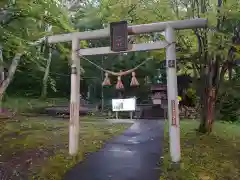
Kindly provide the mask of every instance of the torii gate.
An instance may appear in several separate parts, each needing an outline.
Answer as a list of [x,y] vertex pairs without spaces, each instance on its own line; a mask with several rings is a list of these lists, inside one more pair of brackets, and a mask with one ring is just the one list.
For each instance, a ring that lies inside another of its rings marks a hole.
[[[180,162],[181,155],[180,154],[180,133],[179,120],[178,97],[177,89],[176,66],[175,34],[175,30],[189,29],[200,28],[205,28],[207,25],[207,20],[199,18],[198,19],[182,20],[176,21],[160,22],[148,24],[144,24],[131,26],[128,26],[127,29],[129,35],[135,35],[145,33],[160,32],[165,31],[165,41],[159,41],[151,43],[132,44],[131,49],[122,52],[131,52],[140,51],[155,50],[163,48],[166,48],[166,64],[167,78],[168,112],[169,129],[170,145],[170,153],[172,162],[176,163]],[[81,32],[77,32],[65,34],[54,35],[47,38],[48,43],[72,42],[72,46],[71,85],[70,111],[69,132],[69,155],[74,155],[78,152],[79,130],[79,107],[80,85],[80,60],[79,55],[97,55],[104,54],[121,53],[111,51],[110,47],[102,47],[96,48],[80,49],[80,40],[91,40],[96,39],[105,38],[110,36],[110,28]]]

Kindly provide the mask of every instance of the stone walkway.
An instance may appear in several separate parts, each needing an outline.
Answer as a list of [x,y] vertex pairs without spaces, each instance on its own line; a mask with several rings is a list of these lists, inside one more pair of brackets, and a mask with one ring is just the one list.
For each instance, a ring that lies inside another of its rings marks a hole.
[[158,120],[139,120],[135,121],[133,125],[121,135],[114,138],[110,141],[98,152],[92,154],[84,161],[76,165],[75,167],[68,171],[64,178],[66,180],[159,180],[160,174],[159,162],[163,152],[164,121]]

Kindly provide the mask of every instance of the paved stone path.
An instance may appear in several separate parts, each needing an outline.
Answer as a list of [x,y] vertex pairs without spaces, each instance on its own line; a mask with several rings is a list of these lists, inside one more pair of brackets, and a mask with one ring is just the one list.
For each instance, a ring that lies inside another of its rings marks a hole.
[[128,129],[121,135],[114,138],[110,141],[98,152],[92,154],[84,161],[79,163],[75,167],[68,171],[64,178],[66,180],[159,180],[160,173],[159,162],[162,155],[163,148],[164,126],[164,121],[160,120],[138,120]]

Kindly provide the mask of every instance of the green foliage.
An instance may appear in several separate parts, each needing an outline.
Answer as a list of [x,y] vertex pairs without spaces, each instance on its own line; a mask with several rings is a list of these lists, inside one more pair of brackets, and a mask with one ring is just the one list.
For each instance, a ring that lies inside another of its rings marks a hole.
[[235,96],[231,94],[232,95],[228,95],[222,99],[220,113],[221,115],[220,119],[223,119],[225,121],[230,121],[232,122],[239,121],[239,116],[240,114],[239,109],[240,97],[235,97]]
[[193,105],[197,105],[198,101],[198,98],[196,90],[192,88],[188,88],[186,94],[186,95],[190,100],[191,98],[191,101]]
[[240,108],[239,110],[240,96],[239,92],[240,90],[240,67],[235,67],[234,70],[235,73],[230,81],[225,81],[225,83],[224,83],[220,93],[221,95],[219,99],[219,101],[220,119],[224,120],[225,121],[230,121],[235,122],[240,120]]
[[[69,17],[68,11],[54,0],[43,0],[33,1],[19,0],[17,1],[4,1],[4,7],[0,11],[0,33],[2,34],[0,38],[0,45],[3,52],[3,65],[7,70],[12,62],[12,57],[14,57],[15,53],[20,53],[24,55],[17,70],[16,76],[19,77],[14,80],[14,84],[10,93],[14,90],[18,89],[19,90],[18,94],[25,95],[33,94],[33,96],[40,95],[42,80],[46,65],[46,57],[42,50],[48,48],[41,43],[44,36],[54,33],[67,32],[74,32],[74,27]],[[61,45],[56,45],[58,52],[69,53],[69,48]],[[56,80],[49,76],[50,90],[55,91],[56,85]],[[67,55],[65,54],[57,59],[61,61],[66,61]],[[61,66],[66,66],[65,69],[67,69],[68,63],[67,64],[63,62]],[[26,87],[26,89],[22,89],[22,87]],[[52,29],[49,31],[49,26]]]

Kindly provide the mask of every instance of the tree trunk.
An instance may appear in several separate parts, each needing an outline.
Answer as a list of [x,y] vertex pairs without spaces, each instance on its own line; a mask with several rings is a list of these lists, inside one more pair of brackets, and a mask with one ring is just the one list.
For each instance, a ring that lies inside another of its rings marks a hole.
[[[40,47],[40,53],[43,53],[44,57],[48,58],[47,59],[47,62],[45,71],[44,76],[42,82],[42,87],[41,98],[45,99],[47,96],[48,81],[50,69],[52,58],[52,51],[51,46],[48,46],[50,45],[46,43],[42,43],[42,45]],[[52,26],[48,24],[47,25],[45,30],[48,32],[51,32],[52,30]]]
[[205,89],[203,94],[201,97],[201,121],[199,127],[199,132],[204,133],[209,133],[212,131],[212,127],[214,120],[215,113],[216,95],[216,87],[206,88],[205,86],[204,90]]
[[205,134],[208,130],[207,118],[208,110],[208,93],[208,75],[209,75],[208,71],[208,67],[204,67],[206,68],[202,69],[201,75],[200,80],[201,78],[200,88],[201,88],[200,92],[201,92],[200,96],[201,112],[200,123],[198,131]]
[[[4,63],[3,59],[2,48],[0,50],[0,84],[2,84],[5,78],[4,77],[4,67],[3,63]],[[0,99],[0,113],[4,112],[2,110],[2,96]]]
[[199,128],[199,132],[203,133],[210,132],[212,120],[213,115],[214,111],[212,108],[211,103],[211,93],[213,86],[213,76],[215,67],[213,66],[215,65],[213,61],[208,56],[207,63],[207,64],[204,69],[204,72],[201,78],[202,78],[202,90],[201,103],[202,107],[201,122]]
[[[205,71],[204,76],[202,80],[202,85],[204,89],[203,90],[201,96],[201,104],[202,108],[201,121],[199,128],[199,132],[205,133],[208,132],[210,133],[212,130],[213,120],[214,122],[215,108],[216,98],[220,82],[220,75],[219,71],[220,67],[219,63],[220,59],[220,55],[215,54],[212,56],[207,52],[209,51],[204,51],[205,56],[203,60],[205,66],[208,67]],[[223,20],[219,10],[222,5],[222,0],[218,0],[218,8],[219,6],[218,13],[217,26],[217,30],[220,30],[221,25],[222,21]],[[202,39],[206,41],[202,47],[206,46],[206,48],[208,44],[207,41],[207,35],[205,30],[205,34]],[[201,12],[204,13],[206,9],[206,4],[202,3],[201,4]],[[221,48],[221,45],[218,47]]]
[[0,49],[0,82],[1,84],[4,80],[4,75],[5,77],[4,70],[4,63],[3,58],[2,49]]
[[213,123],[215,118],[215,114],[216,108],[215,110],[216,98],[216,89],[215,87],[211,87],[213,88],[209,89],[208,105],[208,130],[209,133],[212,132]]
[[52,52],[50,47],[49,50],[49,54],[46,67],[44,75],[42,82],[43,83],[42,88],[41,98],[43,98],[43,99],[47,97],[47,93],[48,81],[50,69],[52,58]]
[[[12,62],[9,68],[8,75],[4,81],[2,81],[0,88],[0,105],[2,105],[2,101],[4,95],[6,91],[6,90],[11,82],[13,78],[17,68],[21,59],[22,54],[18,54],[20,53],[16,54],[12,61]],[[2,112],[2,106],[0,108]]]
[[230,64],[229,62],[228,73],[228,77],[229,79],[227,80],[232,81],[233,71],[233,67],[232,63]]
[[220,85],[224,78],[227,68],[227,63],[222,64],[224,65],[220,69],[220,66],[221,56],[217,55],[214,55],[214,59],[209,61],[208,68],[205,69],[205,73],[201,76],[202,83],[201,84],[202,88],[201,103],[202,107],[201,118],[201,122],[199,128],[199,132],[206,133],[206,132],[210,133],[212,130],[213,123],[215,118],[216,107],[216,103],[218,92]]

